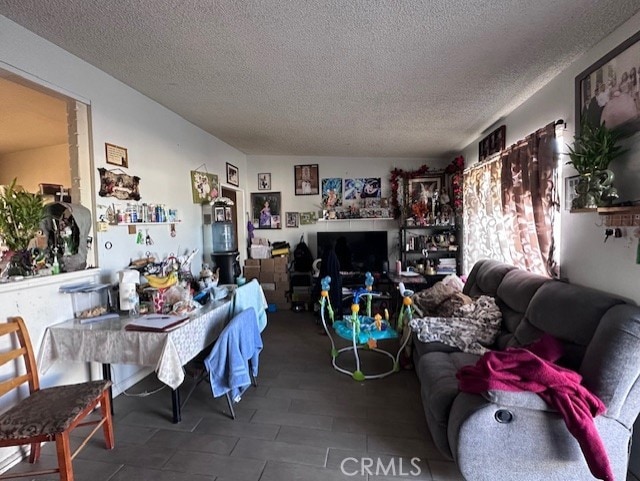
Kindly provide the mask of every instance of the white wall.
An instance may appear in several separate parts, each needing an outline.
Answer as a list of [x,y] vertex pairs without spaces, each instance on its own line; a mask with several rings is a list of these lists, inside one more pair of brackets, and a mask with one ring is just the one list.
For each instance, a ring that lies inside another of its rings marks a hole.
[[[638,282],[640,267],[635,261],[639,239],[633,236],[633,229],[625,229],[625,237],[618,239],[611,238],[604,244],[604,227],[600,226],[601,218],[595,213],[569,213],[562,202],[560,213],[561,230],[560,249],[561,275],[568,278],[571,282],[618,294],[640,304],[640,286]],[[515,142],[541,127],[558,119],[564,119],[568,125],[564,140],[565,144],[571,144],[575,132],[574,93],[574,78],[640,29],[640,14],[637,14],[605,39],[576,61],[536,94],[496,125],[506,124],[507,146]],[[630,149],[624,158],[618,159],[611,165],[616,174],[615,184],[620,193],[620,200],[640,200],[640,164],[637,160],[640,149],[640,135],[637,134],[625,143]],[[636,422],[633,450],[630,469],[636,477],[640,478],[640,422]],[[463,155],[468,165],[477,161],[478,149],[476,141],[465,148]],[[563,166],[562,177],[570,176],[576,173],[570,166],[563,165],[569,160],[565,155],[561,160]],[[499,120],[488,118],[488,124]]]
[[[382,197],[391,197],[390,174],[392,169],[397,168],[409,171],[415,170],[424,164],[437,169],[442,169],[453,160],[402,158],[360,158],[293,156],[263,156],[249,155],[247,159],[247,180],[246,189],[248,201],[252,192],[260,193],[265,191],[258,191],[258,173],[271,173],[271,192],[282,192],[282,212],[315,212],[322,210],[321,195],[295,195],[294,184],[294,165],[318,164],[320,183],[323,178],[346,178],[380,177],[382,181]],[[316,224],[301,226],[297,228],[287,228],[284,224],[284,213],[282,229],[261,229],[253,231],[255,236],[266,238],[272,241],[287,241],[293,249],[303,235],[315,256],[316,252],[316,231],[357,231],[384,230],[388,231],[389,262],[392,266],[398,255],[398,222],[394,220],[335,220],[321,221]]]
[[[105,163],[105,142],[128,148],[129,167],[125,172],[141,177],[140,190],[143,202],[162,203],[178,210],[178,215],[182,222],[177,225],[177,235],[172,239],[167,225],[151,226],[148,231],[156,243],[152,247],[135,245],[135,235],[128,235],[126,227],[110,227],[106,233],[96,233],[95,243],[98,253],[98,261],[103,273],[103,280],[115,281],[117,271],[127,266],[131,258],[138,258],[148,249],[161,258],[172,252],[178,254],[196,248],[202,253],[202,242],[201,206],[192,203],[189,171],[204,165],[208,172],[217,174],[222,182],[226,181],[225,163],[229,162],[237,166],[240,172],[240,188],[244,187],[246,180],[246,155],[205,132],[153,101],[101,71],[30,32],[0,15],[0,67],[91,105],[91,118],[95,183],[99,185],[97,167],[115,168]],[[14,310],[6,315],[23,315],[29,327],[56,323],[68,318],[71,312],[70,299],[68,309],[34,310],[15,303],[0,290],[0,305],[15,306]],[[120,366],[115,371],[116,393],[128,387],[147,372],[135,366]],[[104,213],[108,205],[115,200],[110,197],[97,197],[98,214]],[[40,346],[41,338],[39,329],[32,337],[33,345]],[[201,261],[200,257],[192,264],[192,272],[199,273]],[[244,242],[245,229],[240,229],[240,242]],[[114,245],[110,251],[105,248],[106,241]],[[70,372],[74,371],[79,366],[67,366]]]
[[2,168],[0,172],[0,184],[9,184],[14,178],[18,178],[18,184],[30,192],[39,192],[39,183],[59,184],[67,188],[71,188],[71,172],[69,158],[69,147],[67,143],[58,145],[44,147],[6,154],[0,157],[0,164]]
[[[599,225],[602,219],[595,213],[570,213],[562,207],[560,211],[561,232],[560,255],[562,276],[568,278],[571,282],[619,294],[640,303],[640,288],[637,281],[640,274],[640,266],[635,263],[638,239],[632,237],[633,231],[627,228],[625,237],[618,239],[610,239],[604,244],[604,228]],[[564,119],[568,125],[564,141],[566,145],[571,143],[575,132],[574,105],[574,83],[575,77],[622,42],[640,30],[640,14],[633,17],[613,33],[576,61],[536,94],[499,123],[506,125],[507,146],[543,126],[558,119]],[[628,143],[632,149],[625,157],[614,161],[611,166],[616,173],[615,184],[620,192],[620,200],[640,200],[640,163],[636,161],[640,147],[640,135],[636,134]],[[477,160],[477,141],[464,148],[464,154],[468,166]],[[569,166],[564,165],[569,159],[565,156],[561,161],[563,165],[563,177],[574,175],[575,171]],[[488,123],[498,120],[487,118]]]

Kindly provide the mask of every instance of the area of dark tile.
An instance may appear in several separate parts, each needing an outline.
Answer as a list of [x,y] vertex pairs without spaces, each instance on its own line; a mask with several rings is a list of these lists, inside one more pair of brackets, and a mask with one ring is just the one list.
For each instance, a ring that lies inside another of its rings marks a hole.
[[294,444],[278,441],[270,441],[251,439],[240,439],[231,454],[231,457],[238,457],[256,459],[267,461],[271,460],[306,465],[323,467],[325,463],[327,449],[323,447],[318,447],[298,444]]
[[[209,383],[203,382],[196,387],[183,410],[183,422],[172,424],[170,392],[168,388],[144,397],[119,395],[114,401],[116,448],[106,451],[102,434],[97,433],[73,462],[76,481],[285,481],[297,479],[308,481],[343,481],[348,480],[383,481],[413,480],[432,481],[465,481],[455,464],[443,458],[435,447],[427,429],[416,376],[413,371],[402,371],[379,380],[359,382],[334,370],[330,362],[328,337],[317,335],[318,327],[311,313],[293,313],[281,311],[269,315],[269,325],[263,333],[264,349],[261,354],[258,387],[250,387],[234,407],[237,417],[232,420],[224,397],[213,398]],[[41,461],[34,466],[22,461],[11,472],[27,472],[43,466],[56,466],[55,443],[45,443]],[[150,375],[127,391],[131,394],[152,392],[162,386],[154,375]],[[89,428],[82,427],[71,436],[72,447],[76,448]],[[362,356],[367,362],[384,363],[384,359]],[[59,480],[57,475],[33,478],[48,481]],[[628,481],[637,481],[630,475]],[[183,393],[191,386],[184,386]]]

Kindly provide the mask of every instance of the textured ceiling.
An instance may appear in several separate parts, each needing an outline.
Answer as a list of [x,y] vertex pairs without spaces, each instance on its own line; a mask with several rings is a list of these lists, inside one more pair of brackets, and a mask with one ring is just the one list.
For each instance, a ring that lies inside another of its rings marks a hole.
[[640,0],[350,0],[147,0],[0,0],[0,13],[117,78],[247,154],[354,156],[445,157],[455,154],[500,118],[519,105],[574,60],[640,9]]

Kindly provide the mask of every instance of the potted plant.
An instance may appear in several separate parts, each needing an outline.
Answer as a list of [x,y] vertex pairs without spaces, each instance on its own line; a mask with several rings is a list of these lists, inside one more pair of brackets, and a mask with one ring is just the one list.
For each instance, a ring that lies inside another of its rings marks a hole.
[[576,189],[578,196],[572,203],[572,208],[591,208],[609,204],[618,197],[617,190],[613,187],[614,173],[608,168],[612,161],[626,152],[618,143],[621,137],[619,131],[607,128],[605,124],[594,126],[583,120],[580,131],[574,138],[573,147],[568,146],[570,160],[567,164],[572,165],[577,171],[580,176],[580,180]]
[[2,242],[9,250],[7,257],[11,259],[12,265],[9,270],[8,275],[21,275],[28,274],[30,270],[30,256],[28,252],[29,243],[36,235],[40,228],[40,223],[44,216],[44,207],[42,197],[38,194],[32,194],[16,187],[16,178],[11,184],[0,191],[0,210],[3,214],[0,218],[0,236]]

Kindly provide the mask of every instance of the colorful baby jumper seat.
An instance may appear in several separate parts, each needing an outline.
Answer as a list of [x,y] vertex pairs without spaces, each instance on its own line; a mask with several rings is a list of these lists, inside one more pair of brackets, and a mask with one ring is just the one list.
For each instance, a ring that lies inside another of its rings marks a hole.
[[[411,336],[403,336],[400,347],[395,355],[388,351],[378,347],[377,340],[395,339],[399,337],[398,332],[404,331],[403,311],[407,311],[405,315],[407,324],[411,316],[410,308],[406,309],[407,303],[403,302],[403,308],[398,315],[397,331],[390,323],[387,309],[384,318],[379,314],[371,317],[371,310],[372,298],[381,295],[372,291],[373,277],[369,271],[365,276],[365,287],[352,290],[351,314],[340,320],[334,320],[334,312],[329,299],[330,275],[321,279],[321,287],[320,310],[322,323],[331,343],[332,365],[337,371],[349,375],[358,381],[383,378],[399,370],[399,358]],[[362,371],[359,350],[366,350],[378,353],[388,357],[392,360],[391,370],[376,374],[366,374]],[[341,353],[353,352],[356,365],[355,371],[351,371],[338,365],[337,360]],[[337,350],[332,333],[332,330],[328,328],[325,316],[325,310],[329,317],[334,333],[346,340],[352,344]],[[365,315],[360,314],[360,303],[365,302]]]

